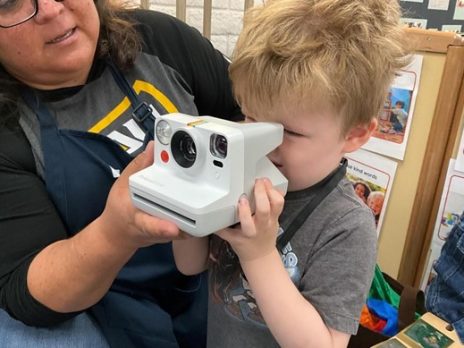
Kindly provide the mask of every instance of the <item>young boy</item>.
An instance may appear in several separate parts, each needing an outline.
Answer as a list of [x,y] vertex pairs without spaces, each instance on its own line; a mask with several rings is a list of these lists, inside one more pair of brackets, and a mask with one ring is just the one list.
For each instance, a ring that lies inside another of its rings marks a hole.
[[248,122],[271,121],[284,124],[285,132],[283,143],[268,156],[289,180],[288,192],[284,199],[266,179],[257,179],[254,191],[256,210],[252,215],[247,197],[242,197],[237,205],[241,227],[225,229],[208,238],[194,238],[173,242],[176,265],[184,274],[194,274],[210,268],[210,294],[208,328],[208,347],[346,347],[351,334],[356,333],[361,309],[370,286],[376,258],[376,236],[374,220],[370,209],[356,197],[351,182],[343,177],[305,220],[284,248],[276,248],[276,238],[296,224],[295,219],[332,175],[343,169],[343,154],[356,150],[366,142],[377,125],[376,118],[396,70],[405,66],[407,61],[402,43],[403,32],[399,26],[399,6],[396,0],[271,0],[247,13],[230,68],[234,91]]
[[405,103],[404,102],[399,100],[395,104],[395,108],[391,110],[392,117],[391,117],[390,121],[392,122],[392,126],[393,130],[397,133],[404,132],[406,126],[408,114],[404,108],[405,107]]

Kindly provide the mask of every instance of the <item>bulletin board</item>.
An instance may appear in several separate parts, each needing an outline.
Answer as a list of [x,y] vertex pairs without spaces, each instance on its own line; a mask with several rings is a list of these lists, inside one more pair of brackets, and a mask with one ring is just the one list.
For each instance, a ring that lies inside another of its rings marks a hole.
[[419,26],[424,29],[453,30],[460,32],[464,31],[464,0],[401,0],[400,3],[403,10],[403,22],[412,23]]
[[406,284],[418,286],[426,260],[449,160],[455,151],[457,134],[464,116],[464,39],[456,34],[407,27],[406,32],[416,48],[416,53],[423,56],[422,74],[407,148],[403,160],[398,162],[396,174],[385,215],[379,242],[378,263],[384,271]]

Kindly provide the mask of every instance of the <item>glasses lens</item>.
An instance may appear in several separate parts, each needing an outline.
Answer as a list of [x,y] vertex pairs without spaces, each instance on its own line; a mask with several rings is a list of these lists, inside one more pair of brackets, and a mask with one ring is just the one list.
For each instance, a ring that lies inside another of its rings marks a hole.
[[0,0],[0,26],[5,27],[11,27],[22,23],[32,18],[37,12],[37,0]]

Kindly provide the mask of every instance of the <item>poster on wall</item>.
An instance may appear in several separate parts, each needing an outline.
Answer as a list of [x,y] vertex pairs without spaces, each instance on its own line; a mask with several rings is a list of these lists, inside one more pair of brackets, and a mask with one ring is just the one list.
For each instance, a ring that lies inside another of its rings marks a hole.
[[400,22],[403,24],[407,25],[409,27],[415,27],[425,29],[427,28],[427,19],[419,18],[412,18],[402,17],[404,18],[400,18]]
[[449,7],[450,1],[448,0],[429,0],[428,7],[428,9],[435,10],[442,10],[447,11]]
[[411,64],[403,70],[398,72],[390,88],[383,107],[378,116],[378,125],[371,138],[363,147],[365,149],[403,161],[414,112],[414,108],[418,90],[422,66],[423,56],[414,54]]
[[348,160],[347,173],[347,177],[353,184],[355,191],[358,196],[371,210],[375,219],[377,230],[377,238],[380,234],[381,229],[393,181],[396,171],[397,163],[394,161],[371,152],[360,149],[358,151],[345,155]]
[[460,143],[458,148],[458,152],[456,160],[456,164],[455,168],[456,170],[464,173],[464,130],[463,128]]
[[454,14],[453,19],[456,20],[464,20],[464,0],[457,0]]
[[458,33],[462,32],[462,25],[442,25],[442,31],[444,31]]
[[425,271],[421,283],[425,288],[433,274],[431,276],[430,274],[433,262],[438,258],[441,248],[445,242],[452,228],[459,218],[464,209],[464,173],[456,171],[455,168],[456,161],[451,158],[449,165],[438,212],[429,253],[429,257]]

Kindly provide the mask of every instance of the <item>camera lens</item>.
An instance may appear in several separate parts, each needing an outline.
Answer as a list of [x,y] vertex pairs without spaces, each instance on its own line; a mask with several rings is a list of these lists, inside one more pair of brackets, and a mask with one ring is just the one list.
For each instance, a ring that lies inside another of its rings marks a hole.
[[187,132],[183,131],[177,131],[173,136],[171,142],[171,149],[173,156],[175,160],[181,167],[188,168],[192,166],[195,162],[197,154],[196,149],[195,143],[193,139]]
[[213,134],[210,139],[210,150],[213,156],[221,158],[225,158],[227,155],[228,143],[226,138],[222,135],[217,134]]

